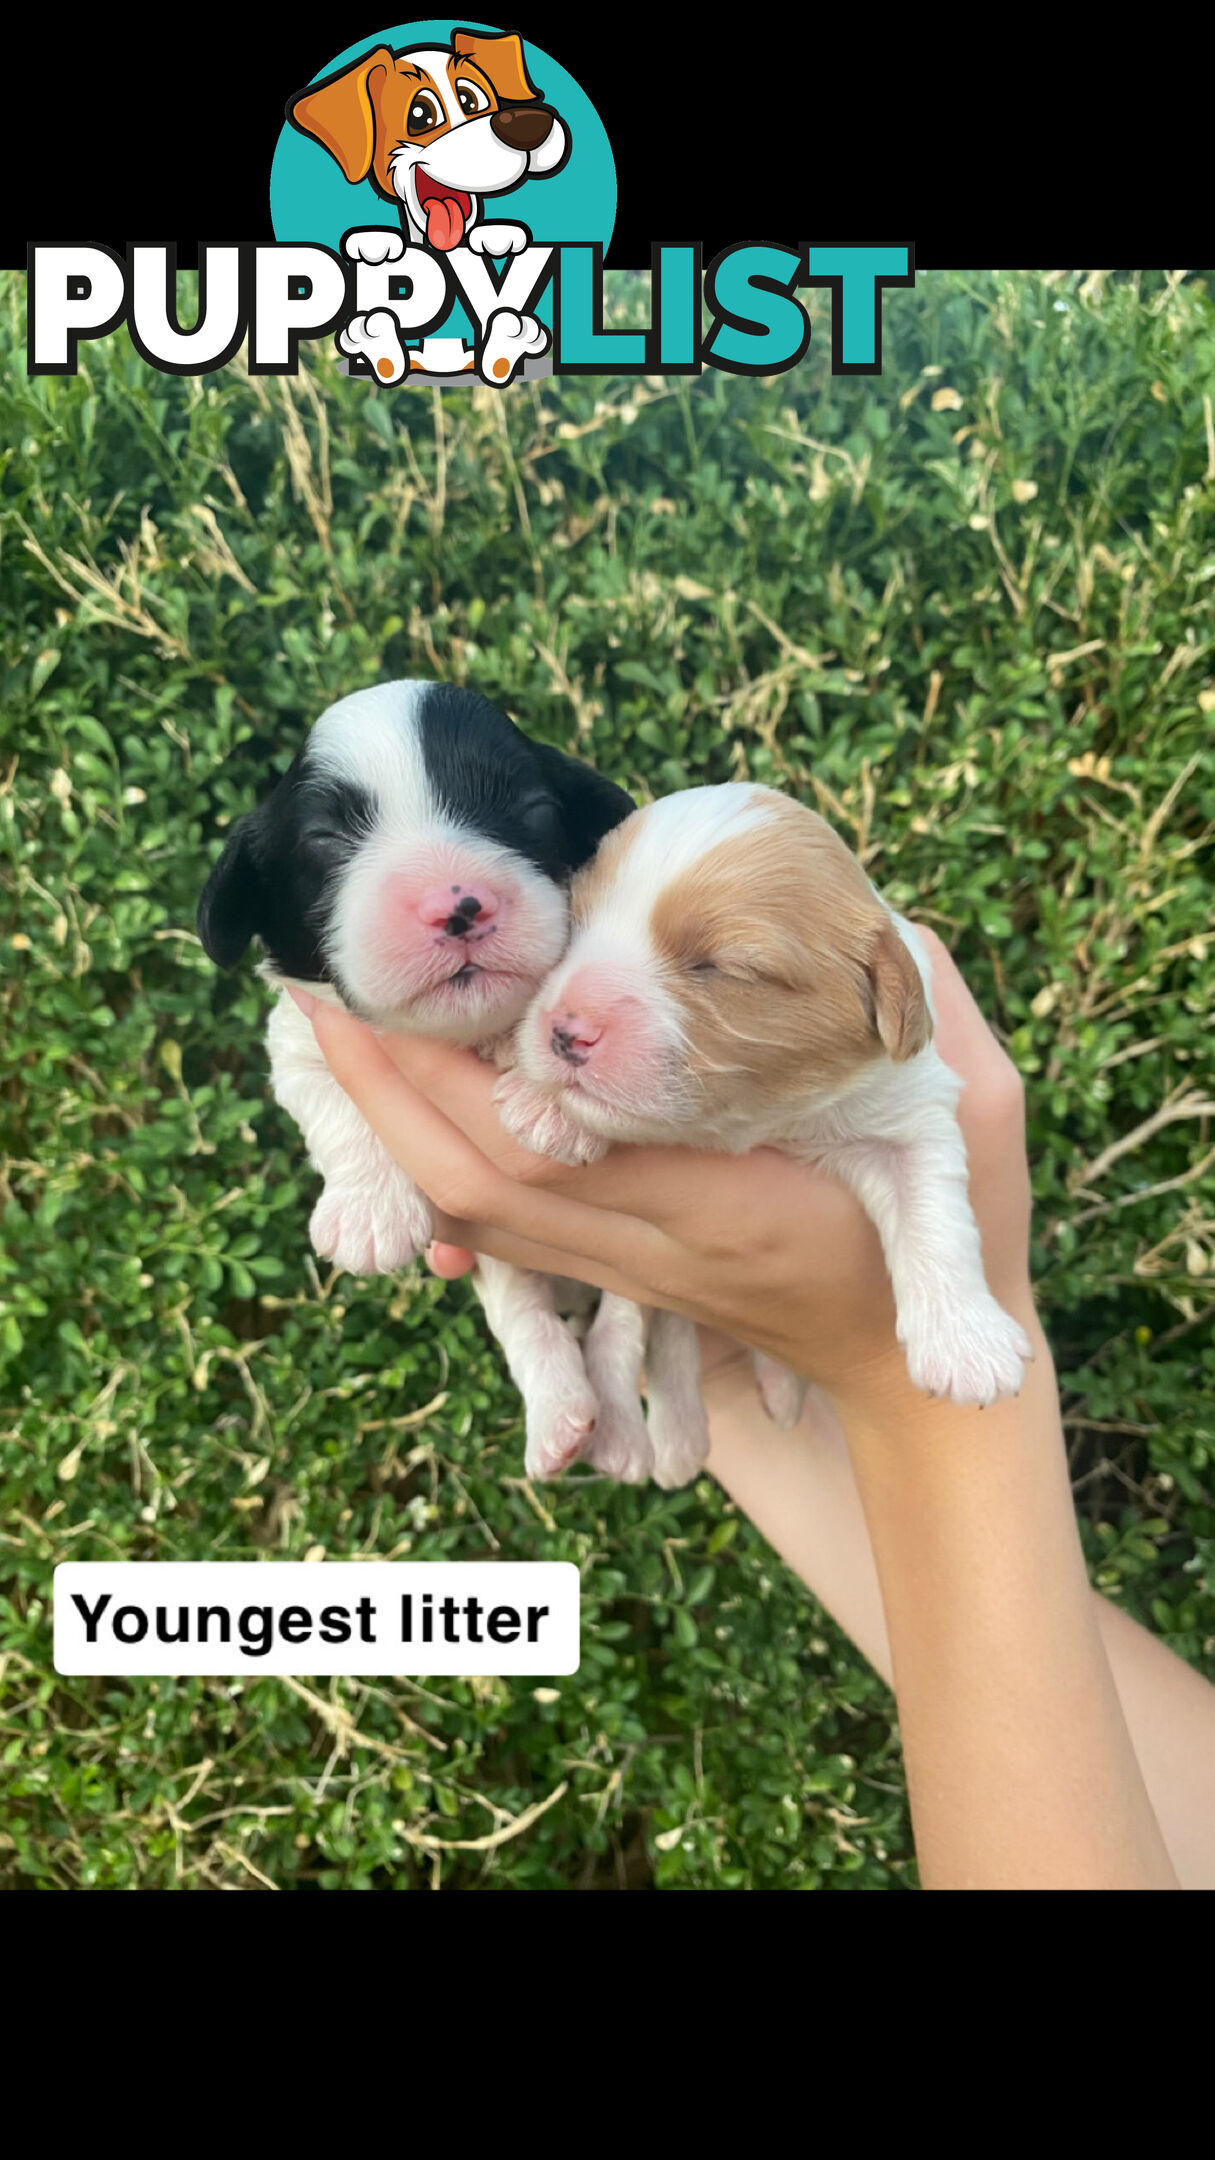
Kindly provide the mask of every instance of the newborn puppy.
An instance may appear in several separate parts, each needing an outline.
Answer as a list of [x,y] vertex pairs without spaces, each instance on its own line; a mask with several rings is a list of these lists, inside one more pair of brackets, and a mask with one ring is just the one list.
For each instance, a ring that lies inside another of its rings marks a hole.
[[[614,830],[572,887],[570,947],[535,999],[516,1037],[516,1069],[497,1083],[502,1120],[517,1139],[561,1160],[586,1160],[616,1141],[715,1146],[735,1153],[770,1145],[817,1164],[849,1185],[878,1228],[895,1295],[898,1335],[915,1385],[957,1403],[987,1404],[1018,1389],[1031,1343],[988,1289],[968,1194],[966,1152],[955,1109],[961,1085],[934,1048],[929,966],[914,928],[887,908],[844,843],[817,814],[764,787],[733,784],[682,792],[643,808]],[[664,1388],[687,1387],[697,1345],[687,1323],[664,1315],[656,1350]],[[695,1443],[656,1428],[650,1417],[660,1483],[682,1483],[699,1467]],[[785,1423],[800,1409],[802,1386],[768,1360],[759,1371],[768,1407]]]
[[[292,982],[382,1028],[440,1036],[506,1058],[509,1035],[567,943],[567,880],[634,805],[624,791],[557,750],[531,742],[492,703],[472,691],[405,680],[358,692],[329,707],[266,802],[236,825],[199,902],[198,929],[205,951],[223,968],[234,966],[255,936],[266,951],[261,973],[280,993],[267,1030],[275,1096],[300,1127],[325,1184],[309,1224],[315,1250],[353,1274],[389,1273],[410,1263],[432,1238],[430,1205],[385,1150],[328,1070],[309,1023],[286,993]],[[554,1280],[481,1258],[473,1281],[525,1402],[528,1474],[552,1476],[583,1452],[593,1432],[612,1465],[646,1457],[637,1386],[643,1323],[637,1308],[605,1294],[582,1349],[556,1310]]]

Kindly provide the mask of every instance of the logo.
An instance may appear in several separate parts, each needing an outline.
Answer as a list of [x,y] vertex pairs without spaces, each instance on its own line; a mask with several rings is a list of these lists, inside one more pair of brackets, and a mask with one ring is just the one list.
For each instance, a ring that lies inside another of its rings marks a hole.
[[617,176],[611,145],[589,95],[558,60],[516,32],[441,20],[400,25],[352,44],[311,81],[289,92],[270,174],[271,242],[200,246],[196,321],[187,328],[177,317],[177,251],[169,244],[132,244],[123,257],[97,245],[29,246],[29,373],[75,373],[80,340],[105,336],[125,321],[138,352],[154,368],[193,376],[225,365],[246,339],[252,373],[296,373],[300,341],[333,336],[343,370],[384,385],[483,383],[497,389],[549,374],[699,374],[705,367],[768,377],[796,366],[808,349],[812,327],[800,291],[830,288],[833,372],[880,374],[882,291],[915,282],[911,246],[817,246],[803,240],[735,242],[705,266],[697,238],[652,241],[648,328],[605,326],[603,258],[615,225]]
[[[551,371],[553,239],[605,248],[615,219],[616,173],[606,133],[586,94],[557,62],[511,33],[417,25],[385,42],[353,51],[291,98],[270,181],[273,226],[280,239],[333,239],[354,270],[355,309],[336,337],[351,373],[370,373],[390,385],[410,375],[436,381],[471,374],[495,387]],[[357,225],[353,217],[364,202],[373,215]]]

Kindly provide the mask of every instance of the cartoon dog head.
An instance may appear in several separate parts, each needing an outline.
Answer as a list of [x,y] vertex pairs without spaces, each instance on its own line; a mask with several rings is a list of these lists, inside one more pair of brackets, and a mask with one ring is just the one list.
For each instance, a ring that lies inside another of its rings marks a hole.
[[297,129],[319,141],[338,163],[349,183],[371,178],[380,195],[400,206],[414,232],[433,249],[446,252],[458,246],[479,215],[479,198],[511,190],[526,177],[551,175],[567,161],[570,145],[567,128],[529,79],[520,38],[514,34],[494,36],[455,30],[450,47],[420,47],[397,52],[380,45],[323,83],[310,86],[289,101],[288,116]]

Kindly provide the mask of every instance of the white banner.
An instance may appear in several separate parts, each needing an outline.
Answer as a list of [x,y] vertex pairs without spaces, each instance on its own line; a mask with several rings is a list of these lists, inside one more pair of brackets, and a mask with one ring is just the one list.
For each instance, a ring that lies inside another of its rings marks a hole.
[[54,1667],[63,1675],[485,1675],[570,1675],[580,1662],[580,1575],[573,1562],[253,1562],[68,1562],[54,1570]]

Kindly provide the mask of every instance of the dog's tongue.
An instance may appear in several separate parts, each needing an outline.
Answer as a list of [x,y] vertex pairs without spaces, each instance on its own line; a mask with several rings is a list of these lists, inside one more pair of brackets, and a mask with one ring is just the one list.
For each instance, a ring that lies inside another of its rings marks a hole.
[[465,219],[459,203],[453,196],[431,196],[426,205],[428,246],[438,251],[449,251],[459,245],[464,233]]

